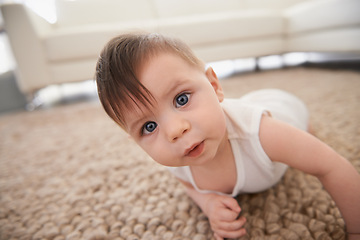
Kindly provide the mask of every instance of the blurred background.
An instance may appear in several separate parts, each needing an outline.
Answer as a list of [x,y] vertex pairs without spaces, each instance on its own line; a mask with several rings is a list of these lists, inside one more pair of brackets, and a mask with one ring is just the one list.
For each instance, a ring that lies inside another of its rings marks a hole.
[[25,109],[29,110],[82,100],[97,100],[96,87],[92,78],[97,55],[105,42],[118,33],[135,30],[153,31],[181,38],[191,46],[197,55],[213,67],[221,80],[236,74],[244,74],[275,69],[300,66],[311,67],[346,68],[359,71],[360,54],[360,1],[356,0],[224,0],[186,0],[182,1],[168,0],[137,0],[133,1],[113,0],[34,0],[12,1],[1,0],[0,4],[2,8],[0,14],[0,114]]

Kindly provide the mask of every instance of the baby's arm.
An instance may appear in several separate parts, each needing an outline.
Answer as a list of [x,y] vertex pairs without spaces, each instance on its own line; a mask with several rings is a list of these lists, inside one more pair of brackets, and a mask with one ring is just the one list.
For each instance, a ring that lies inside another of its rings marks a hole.
[[234,198],[226,196],[215,194],[206,194],[200,193],[193,188],[192,185],[179,179],[179,181],[183,183],[186,188],[188,194],[194,201],[202,210],[208,218],[215,237],[218,240],[225,238],[237,238],[242,236],[246,234],[246,231],[243,226],[247,220],[243,217],[237,218],[241,210],[237,202]]
[[[264,116],[262,119],[260,129],[260,141],[265,151],[272,161],[281,162],[315,176],[319,179],[325,188],[330,194],[337,205],[346,223],[347,233],[360,233],[360,175],[351,164],[351,163],[339,155],[331,148],[313,136],[270,117]],[[356,237],[349,234],[349,238]]]

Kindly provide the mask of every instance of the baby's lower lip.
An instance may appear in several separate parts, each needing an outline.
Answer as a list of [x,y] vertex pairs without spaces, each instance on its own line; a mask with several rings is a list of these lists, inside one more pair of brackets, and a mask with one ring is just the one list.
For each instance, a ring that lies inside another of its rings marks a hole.
[[185,155],[188,157],[197,157],[203,152],[204,148],[204,141],[203,141],[196,146],[189,152]]

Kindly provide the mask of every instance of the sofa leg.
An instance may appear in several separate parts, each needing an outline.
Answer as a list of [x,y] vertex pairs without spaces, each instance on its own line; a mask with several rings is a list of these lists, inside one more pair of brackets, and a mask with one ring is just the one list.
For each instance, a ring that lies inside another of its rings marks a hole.
[[255,72],[259,72],[261,70],[259,64],[259,57],[255,57],[254,60],[255,58],[255,66],[254,70]]
[[43,105],[44,103],[44,102],[39,96],[37,93],[30,93],[32,94],[27,94],[26,99],[27,97],[27,103],[25,107],[27,111],[33,111],[37,109]]

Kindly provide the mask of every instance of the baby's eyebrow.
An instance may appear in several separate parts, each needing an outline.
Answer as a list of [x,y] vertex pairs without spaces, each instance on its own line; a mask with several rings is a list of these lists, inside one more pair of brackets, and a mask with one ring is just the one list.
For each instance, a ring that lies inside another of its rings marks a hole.
[[168,97],[166,96],[172,95],[172,93],[186,83],[186,79],[181,79],[183,80],[175,80],[169,88],[163,95],[163,97]]

